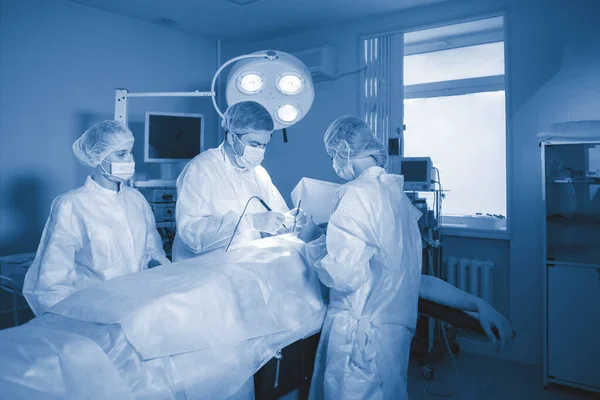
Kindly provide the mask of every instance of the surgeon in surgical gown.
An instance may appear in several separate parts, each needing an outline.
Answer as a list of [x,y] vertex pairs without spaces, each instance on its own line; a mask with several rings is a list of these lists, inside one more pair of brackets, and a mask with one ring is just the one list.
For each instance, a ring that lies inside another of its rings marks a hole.
[[481,325],[492,341],[497,342],[490,327],[499,328],[502,348],[512,335],[512,328],[508,320],[498,313],[488,304],[434,277],[421,276],[422,260],[421,234],[417,223],[421,215],[403,192],[403,177],[386,173],[387,153],[382,143],[374,136],[366,122],[356,117],[344,116],[334,121],[325,133],[325,145],[337,174],[348,182],[339,189],[333,202],[327,233],[307,245],[307,257],[314,266],[322,283],[330,288],[328,312],[323,326],[310,392],[310,399],[370,400],[377,399],[407,400],[407,373],[410,345],[416,327],[418,296],[466,311],[477,311]]
[[[178,178],[177,183],[178,198],[176,208],[177,231],[173,247],[173,261],[185,260],[213,250],[224,251],[231,243],[230,248],[235,249],[263,236],[285,233],[295,225],[301,230],[307,218],[300,209],[289,210],[285,201],[272,182],[268,173],[261,165],[274,128],[272,116],[261,104],[250,101],[244,101],[231,105],[224,114],[222,126],[226,133],[225,141],[217,148],[202,152],[188,164]],[[231,399],[254,399],[254,381],[251,377]],[[260,198],[272,210],[268,210],[254,196]]]
[[150,206],[138,191],[122,184],[133,176],[135,167],[132,154],[134,139],[130,130],[118,121],[105,121],[90,127],[73,145],[73,150],[78,160],[83,164],[94,169],[92,174],[87,178],[84,186],[57,197],[52,204],[50,215],[44,229],[34,262],[27,272],[23,289],[24,296],[34,313],[38,316],[51,309],[54,305],[77,291],[116,277],[137,272],[147,268],[149,263],[164,264],[171,262],[166,258]]
[[[307,218],[301,210],[290,210],[265,169],[261,166],[267,146],[271,139],[274,125],[271,115],[261,104],[250,101],[243,101],[230,106],[223,116],[222,126],[226,133],[226,139],[218,148],[209,150],[200,154],[187,165],[177,180],[178,199],[176,209],[177,232],[173,247],[173,255],[174,261],[184,260],[217,249],[226,249],[233,235],[231,245],[232,249],[261,238],[261,234],[271,234],[284,233],[293,227],[296,212],[296,228],[300,229]],[[272,211],[267,210],[254,196],[259,196]],[[246,208],[244,218],[239,219]]]

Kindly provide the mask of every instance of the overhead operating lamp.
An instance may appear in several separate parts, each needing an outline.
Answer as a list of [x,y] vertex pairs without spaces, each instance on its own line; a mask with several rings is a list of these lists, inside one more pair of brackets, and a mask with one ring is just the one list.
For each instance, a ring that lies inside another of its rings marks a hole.
[[211,97],[216,112],[223,118],[223,114],[217,105],[215,87],[218,77],[224,69],[233,64],[232,68],[228,76],[225,89],[226,102],[228,106],[243,101],[254,101],[260,103],[269,111],[273,118],[275,130],[283,129],[284,141],[287,141],[286,129],[300,121],[308,112],[314,100],[314,86],[309,70],[298,58],[284,52],[270,50],[239,56],[231,59],[224,63],[214,74],[209,92],[168,92],[146,93],[131,93],[125,89],[117,89],[115,103],[115,119],[127,124],[127,102],[129,98],[136,97]]
[[230,71],[225,89],[226,101],[229,106],[238,102],[249,100],[255,101],[266,107],[273,117],[276,130],[286,128],[298,122],[306,115],[314,100],[314,87],[309,70],[302,62],[295,57],[287,53],[272,51],[253,53],[260,57],[246,58],[237,62]]

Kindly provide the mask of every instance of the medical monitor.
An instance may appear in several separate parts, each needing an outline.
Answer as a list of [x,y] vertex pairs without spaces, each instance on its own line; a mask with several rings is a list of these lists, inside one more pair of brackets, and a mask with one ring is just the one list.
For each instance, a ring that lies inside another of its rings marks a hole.
[[431,187],[432,160],[428,157],[407,157],[401,159],[401,173],[404,178],[404,191],[429,191]]
[[145,129],[144,156],[144,161],[151,163],[167,163],[186,162],[192,159],[203,150],[204,128],[204,115],[200,114],[160,112],[146,112]]

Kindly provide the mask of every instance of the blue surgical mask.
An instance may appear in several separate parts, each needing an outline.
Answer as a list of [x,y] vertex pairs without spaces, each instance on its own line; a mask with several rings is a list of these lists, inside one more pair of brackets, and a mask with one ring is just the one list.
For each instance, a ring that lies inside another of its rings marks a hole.
[[[236,160],[239,165],[246,168],[250,169],[255,167],[261,164],[264,158],[265,149],[246,145],[242,142],[236,134],[230,133],[233,137],[231,144],[234,154]],[[238,140],[244,149],[241,155],[236,152],[235,147],[233,141]]]

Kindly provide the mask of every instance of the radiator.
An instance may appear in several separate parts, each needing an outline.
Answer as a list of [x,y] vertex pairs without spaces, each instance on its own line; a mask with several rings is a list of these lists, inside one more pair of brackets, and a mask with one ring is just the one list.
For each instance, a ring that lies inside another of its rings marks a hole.
[[490,261],[485,261],[474,259],[450,257],[444,257],[443,260],[447,282],[460,289],[476,296],[484,300],[490,304],[493,304],[493,274],[494,264]]

